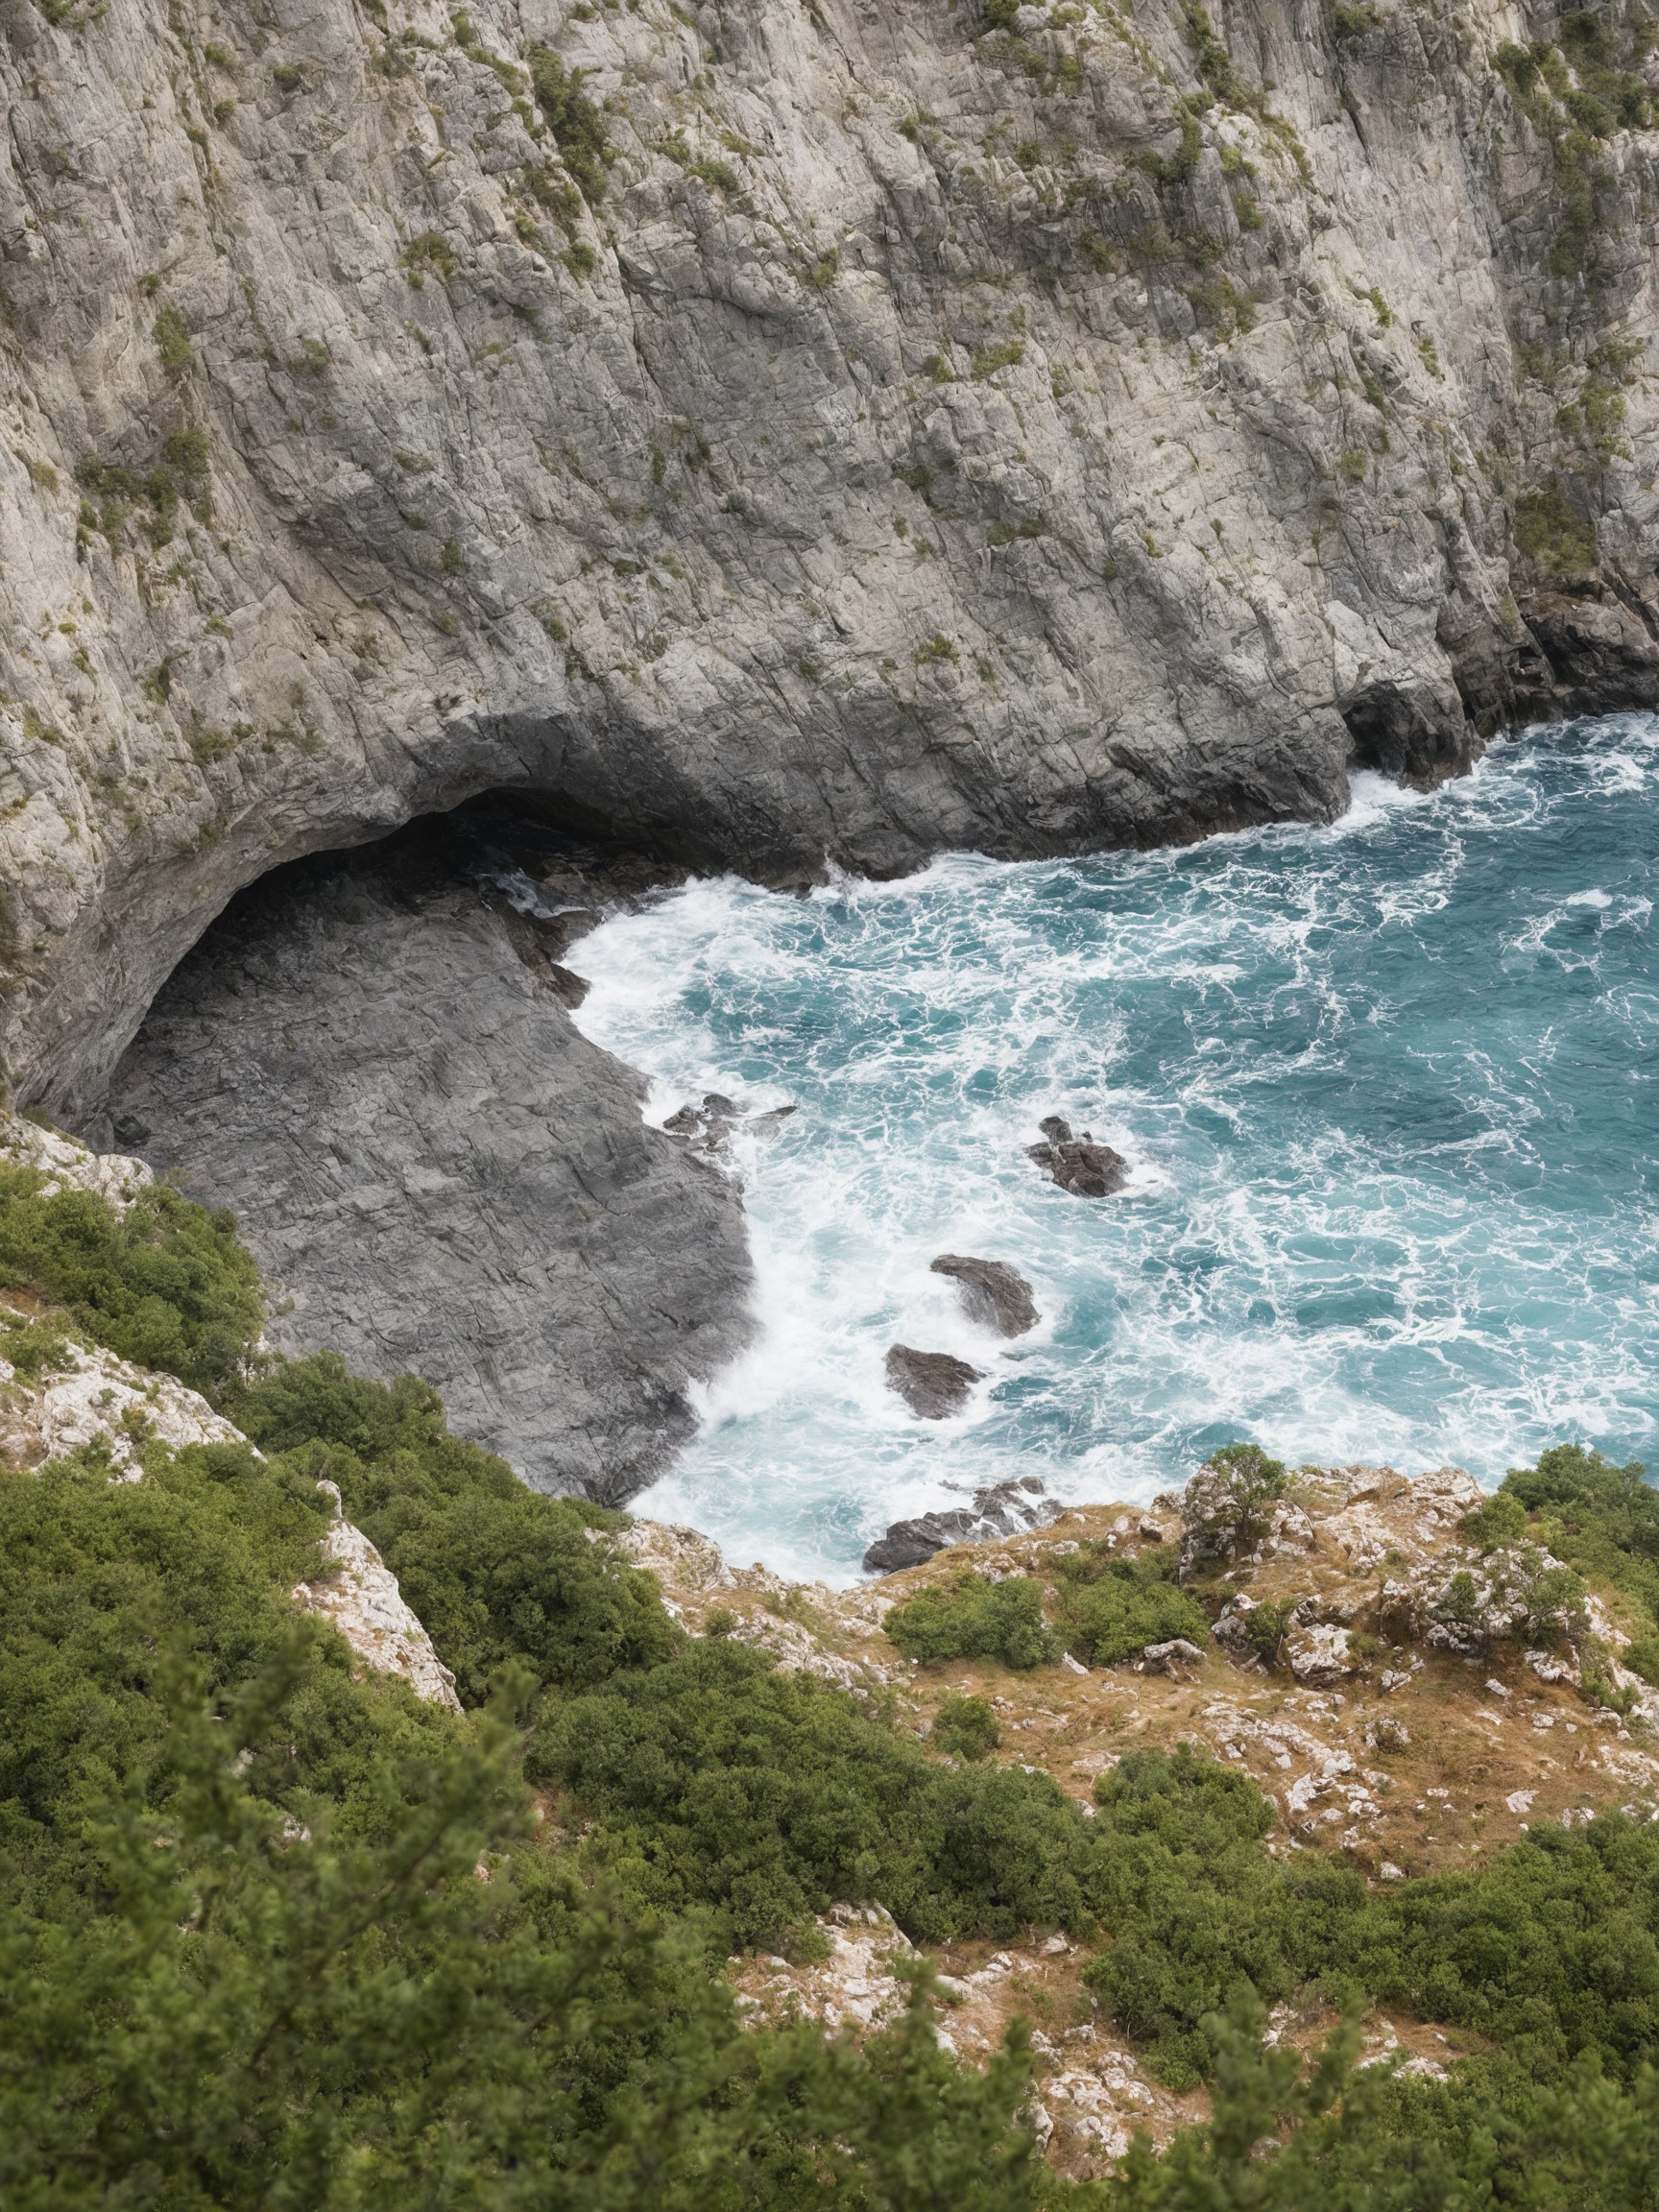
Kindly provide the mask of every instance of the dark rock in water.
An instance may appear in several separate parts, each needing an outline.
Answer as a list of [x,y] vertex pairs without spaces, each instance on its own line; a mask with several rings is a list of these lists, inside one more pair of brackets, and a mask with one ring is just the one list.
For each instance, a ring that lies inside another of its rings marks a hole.
[[924,1563],[944,1548],[969,1539],[976,1525],[975,1515],[963,1509],[937,1512],[891,1524],[884,1536],[870,1544],[861,1562],[866,1571],[888,1574]]
[[916,1414],[926,1419],[943,1419],[962,1409],[974,1382],[983,1379],[982,1372],[948,1354],[925,1352],[898,1344],[886,1354],[885,1369],[888,1385],[902,1397]]
[[1044,1167],[1058,1186],[1081,1196],[1103,1197],[1123,1189],[1128,1179],[1127,1162],[1110,1146],[1093,1141],[1090,1131],[1075,1136],[1069,1123],[1059,1117],[1049,1117],[1040,1123],[1046,1142],[1027,1148],[1027,1156]]
[[552,928],[495,907],[442,869],[415,880],[391,857],[285,870],[235,903],[174,973],[114,1078],[116,1128],[146,1131],[142,1149],[156,1167],[180,1166],[192,1196],[228,1206],[278,1294],[268,1334],[283,1352],[334,1348],[372,1377],[413,1371],[441,1389],[457,1432],[500,1452],[532,1487],[621,1503],[658,1476],[696,1425],[686,1392],[743,1347],[751,1276],[737,1186],[640,1119],[644,1079],[580,1035],[564,1008]]
[[1030,1286],[1016,1270],[1004,1263],[974,1257],[947,1254],[931,1262],[931,1271],[956,1280],[965,1308],[970,1317],[1012,1338],[1032,1330],[1040,1317],[1034,1303]]
[[665,1132],[687,1142],[691,1150],[711,1155],[728,1151],[730,1134],[739,1126],[751,1134],[773,1135],[781,1121],[797,1112],[793,1102],[759,1113],[752,1112],[719,1093],[706,1094],[700,1106],[686,1102],[661,1124]]
[[1046,1495],[1041,1479],[1025,1476],[976,1492],[972,1510],[960,1508],[932,1513],[895,1523],[866,1550],[862,1564],[868,1572],[894,1573],[925,1562],[949,1545],[1004,1538],[1047,1524],[1066,1509],[1061,1503]]

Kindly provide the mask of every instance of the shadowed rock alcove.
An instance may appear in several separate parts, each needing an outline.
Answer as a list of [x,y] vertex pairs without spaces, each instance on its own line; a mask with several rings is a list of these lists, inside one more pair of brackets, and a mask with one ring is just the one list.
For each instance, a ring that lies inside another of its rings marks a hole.
[[736,1353],[746,1337],[750,1275],[738,1186],[641,1118],[644,1079],[582,1037],[566,1011],[583,987],[559,957],[602,913],[675,878],[640,856],[588,845],[536,820],[521,799],[483,798],[448,816],[424,818],[381,844],[280,868],[239,896],[173,973],[116,1070],[105,1120],[87,1133],[175,1173],[192,1197],[231,1208],[274,1294],[268,1341],[290,1355],[330,1346],[370,1376],[415,1372],[442,1390],[455,1430],[501,1453],[534,1487],[620,1503],[655,1479],[695,1425],[687,1391]]

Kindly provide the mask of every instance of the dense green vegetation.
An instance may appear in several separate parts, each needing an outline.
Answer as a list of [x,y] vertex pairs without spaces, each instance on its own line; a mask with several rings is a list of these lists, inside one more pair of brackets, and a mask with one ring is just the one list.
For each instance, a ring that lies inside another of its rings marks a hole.
[[1110,1665],[1135,1656],[1147,1645],[1183,1637],[1203,1647],[1210,1633],[1209,1619],[1201,1604],[1175,1585],[1176,1557],[1159,1551],[1146,1551],[1134,1557],[1118,1557],[1102,1538],[1061,1555],[1052,1562],[1062,1592],[1059,1622],[1066,1647],[1086,1665]]
[[906,1657],[924,1664],[965,1658],[993,1658],[1011,1668],[1022,1670],[1056,1661],[1060,1655],[1061,1644],[1044,1621],[1041,1585],[1027,1577],[1014,1576],[996,1583],[977,1574],[967,1574],[950,1587],[927,1586],[887,1614],[883,1631]]
[[[259,1445],[170,1450],[141,1437],[142,1480],[119,1483],[96,1448],[36,1475],[0,1475],[0,2187],[9,2207],[486,2208],[1032,2212],[1327,2205],[1363,2212],[1654,2207],[1659,2159],[1659,1832],[1614,1815],[1571,1835],[1546,1826],[1480,1869],[1371,1890],[1330,1860],[1268,1855],[1269,1808],[1248,1781],[1186,1749],[1129,1757],[1099,1784],[1092,1821],[1043,1776],[982,1763],[997,1724],[983,1698],[942,1707],[932,1751],[879,1709],[721,1638],[687,1639],[606,1538],[616,1517],[522,1490],[499,1460],[452,1437],[424,1385],[365,1383],[333,1358],[256,1363],[257,1284],[228,1225],[163,1192],[116,1220],[101,1203],[14,1175],[0,1195],[0,1265],[44,1310],[6,1338],[44,1367],[70,1326],[201,1382]],[[811,2028],[741,2030],[718,1967],[731,1944],[810,1945],[812,1913],[835,1898],[880,1900],[919,1940],[1064,1925],[1092,1942],[1091,1988],[1169,2080],[1212,2080],[1215,2120],[1110,2182],[1070,2187],[1044,2172],[1022,2116],[1028,2069],[1019,2039],[982,2074],[940,2050],[924,1987],[902,2026],[858,2047]],[[393,1679],[355,1679],[347,1647],[289,1602],[325,1524],[325,1476],[385,1552],[459,1681],[466,1713],[436,1712]],[[1656,1516],[1638,1473],[1568,1452],[1512,1478],[1504,1495],[1576,1563],[1647,1602]],[[1440,2082],[1354,2072],[1340,2036],[1312,2073],[1261,2040],[1261,2005],[1310,1988],[1343,2005],[1379,1995],[1491,2043]],[[1065,1606],[1096,1605],[1103,1637],[1139,1608],[1187,1601],[1159,1573],[1088,1551],[1061,1580]],[[977,1582],[920,1628],[934,1639],[989,1617],[1004,1657],[1045,1630],[1035,1584]]]
[[1628,1666],[1659,1685],[1659,1491],[1645,1480],[1642,1464],[1616,1465],[1578,1445],[1563,1445],[1542,1453],[1534,1469],[1511,1470],[1485,1512],[1489,1514],[1510,1504],[1532,1517],[1525,1531],[1582,1574],[1618,1589],[1630,1603],[1635,1640],[1625,1657]]
[[565,172],[572,178],[590,207],[596,207],[604,196],[606,164],[613,157],[605,135],[602,114],[582,88],[585,71],[569,68],[554,50],[544,45],[533,45],[527,53],[531,84],[538,106],[557,143]]
[[1612,1814],[1575,1833],[1546,1825],[1478,1870],[1428,1877],[1371,1892],[1356,1870],[1320,1857],[1275,1863],[1262,1848],[1272,1812],[1248,1779],[1182,1748],[1128,1755],[1096,1789],[1102,1877],[1092,1897],[1116,1938],[1087,1969],[1087,1981],[1121,2026],[1151,2044],[1154,2066],[1173,2087],[1199,2080],[1209,2064],[1203,2023],[1242,1981],[1271,2003],[1312,1982],[1338,2005],[1368,1996],[1503,2041],[1511,2056],[1546,2074],[1587,2053],[1611,2072],[1629,2077],[1659,2048],[1659,1830]]
[[958,1758],[974,1762],[987,1757],[1001,1742],[1001,1732],[990,1701],[983,1696],[952,1695],[943,1699],[935,1712],[930,1734],[937,1747]]
[[263,1323],[264,1310],[254,1263],[236,1238],[231,1216],[192,1205],[164,1184],[149,1188],[119,1218],[101,1198],[76,1190],[41,1197],[42,1175],[0,1163],[0,1286],[29,1288],[61,1308],[80,1328],[125,1358],[165,1370],[208,1395],[228,1384],[247,1359]]

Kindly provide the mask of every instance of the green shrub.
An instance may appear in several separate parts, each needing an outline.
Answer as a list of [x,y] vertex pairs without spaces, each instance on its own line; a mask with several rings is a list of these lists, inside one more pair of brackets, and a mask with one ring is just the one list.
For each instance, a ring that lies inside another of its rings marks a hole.
[[1001,1743],[1001,1733],[989,1699],[974,1695],[950,1695],[942,1701],[933,1719],[931,1740],[940,1748],[952,1755],[970,1762],[981,1761]]
[[163,1369],[211,1397],[222,1394],[251,1359],[265,1317],[255,1264],[236,1239],[232,1216],[195,1205],[165,1185],[151,1186],[119,1216],[100,1195],[73,1189],[42,1196],[43,1177],[35,1170],[0,1166],[0,1285],[28,1289],[63,1310],[95,1340],[141,1365]]
[[1522,553],[1549,574],[1566,576],[1585,574],[1595,568],[1599,556],[1595,520],[1576,513],[1558,490],[1522,494],[1516,501],[1515,541]]
[[178,373],[187,366],[192,358],[192,349],[188,329],[179,310],[171,304],[164,304],[157,313],[154,326],[154,335],[163,367],[170,373]]
[[563,163],[590,207],[596,207],[604,197],[606,164],[613,158],[600,112],[582,88],[584,71],[568,68],[560,56],[546,45],[534,45],[527,52],[532,87],[540,108],[558,144]]
[[591,1859],[666,1907],[710,1904],[730,1943],[775,1948],[797,1937],[805,1919],[838,1898],[881,1902],[916,1940],[933,1941],[972,1931],[1007,1937],[1026,1924],[1086,1927],[1095,1854],[1090,1826],[1047,1776],[1013,1769],[951,1770],[837,1690],[809,1675],[781,1675],[767,1658],[734,1640],[699,1640],[661,1666],[617,1676],[601,1692],[542,1702],[527,1762],[532,1780],[560,1786],[596,1824],[589,1845]]
[[1274,1810],[1249,1779],[1183,1745],[1172,1752],[1130,1752],[1096,1787],[1095,1835],[1102,1851],[1098,1909],[1113,1940],[1087,1967],[1084,1980],[1122,2029],[1151,2045],[1148,2065],[1170,2088],[1190,2088],[1209,2070],[1209,2048],[1200,2025],[1237,1984],[1247,1981],[1268,2004],[1286,1998],[1324,1961],[1333,1934],[1364,1901],[1363,1882],[1354,1871],[1320,1859],[1283,1874],[1262,1848]]
[[1526,1534],[1528,1519],[1527,1509],[1513,1494],[1500,1491],[1463,1518],[1462,1530],[1466,1538],[1483,1551],[1516,1543]]
[[1067,1648],[1086,1665],[1110,1665],[1136,1656],[1148,1644],[1183,1638],[1203,1646],[1209,1635],[1209,1617],[1195,1600],[1174,1586],[1175,1558],[1153,1550],[1133,1557],[1118,1557],[1101,1539],[1051,1562],[1063,1587],[1058,1624]]
[[1645,1614],[1648,1634],[1659,1639],[1659,1491],[1644,1479],[1645,1470],[1639,1461],[1622,1466],[1604,1459],[1599,1452],[1570,1443],[1544,1452],[1533,1469],[1511,1469],[1494,1501],[1510,1498],[1539,1519],[1532,1534],[1580,1573],[1616,1587]]
[[617,1517],[582,1501],[541,1496],[521,1484],[504,1461],[449,1434],[437,1391],[409,1376],[385,1386],[352,1376],[335,1354],[280,1363],[239,1395],[235,1408],[241,1427],[265,1450],[285,1455],[283,1464],[337,1482],[348,1513],[372,1536],[453,1673],[465,1703],[481,1704],[503,1669],[527,1667],[541,1685],[590,1688],[623,1667],[650,1666],[668,1657],[680,1639],[663,1608],[653,1577],[613,1560],[589,1532],[618,1526]]
[[1273,1505],[1287,1493],[1290,1479],[1286,1466],[1251,1442],[1217,1449],[1188,1485],[1183,1507],[1186,1534],[1184,1556],[1195,1561],[1208,1557],[1236,1558],[1253,1550],[1271,1527]]
[[1025,1577],[1013,1577],[995,1583],[970,1573],[951,1587],[929,1586],[888,1613],[883,1623],[885,1634],[906,1657],[923,1664],[961,1658],[995,1658],[1010,1668],[1022,1670],[1056,1661],[1062,1646],[1043,1621],[1041,1586]]
[[1286,1641],[1295,1614],[1296,1600],[1287,1598],[1277,1600],[1265,1600],[1252,1608],[1245,1620],[1245,1632],[1251,1647],[1269,1668],[1278,1666],[1283,1658]]

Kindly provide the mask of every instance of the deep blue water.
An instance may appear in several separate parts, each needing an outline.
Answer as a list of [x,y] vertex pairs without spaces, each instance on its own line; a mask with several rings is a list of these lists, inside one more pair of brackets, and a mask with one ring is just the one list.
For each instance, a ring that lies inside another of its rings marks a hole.
[[[1527,734],[1495,749],[1474,777],[1424,797],[1363,779],[1341,824],[1241,832],[1181,851],[1016,865],[953,855],[898,885],[841,879],[802,901],[729,879],[699,882],[583,942],[576,960],[596,985],[579,1019],[587,1032],[653,1075],[656,1117],[709,1088],[800,1108],[778,1139],[741,1153],[765,1332],[755,1353],[712,1386],[700,1439],[638,1509],[704,1527],[737,1557],[842,1579],[887,1520],[1011,1473],[1038,1472],[1063,1497],[1143,1497],[1187,1476],[1218,1442],[1252,1435],[1291,1459],[1465,1465],[1485,1480],[1559,1436],[1582,1436],[1622,1456],[1659,1456],[1659,1256],[1655,1244],[1659,979],[1652,903],[1659,801],[1659,720],[1629,716]],[[1032,1279],[1045,1320],[1012,1345],[971,1327],[927,1262],[946,1249],[1007,1259]],[[1022,1153],[1052,1111],[1110,1141],[1134,1166],[1125,1195],[1090,1203],[1048,1185]],[[922,1424],[882,1384],[882,1355],[894,1340],[957,1352],[989,1371],[967,1417]]]

